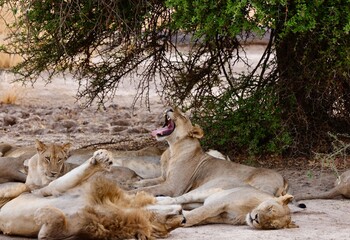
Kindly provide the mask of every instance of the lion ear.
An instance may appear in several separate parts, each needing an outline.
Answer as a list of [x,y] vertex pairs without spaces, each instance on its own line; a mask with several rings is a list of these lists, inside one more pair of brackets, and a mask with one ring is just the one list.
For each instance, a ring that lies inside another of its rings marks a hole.
[[287,194],[283,196],[281,196],[279,197],[280,203],[281,201],[282,205],[286,205],[290,203],[294,198],[292,195],[288,194]]
[[200,127],[200,126],[196,124],[195,127],[194,125],[190,133],[189,134],[190,137],[198,138],[199,139],[203,137],[204,136],[204,132]]
[[175,113],[183,115],[182,114],[182,112],[179,107],[175,106],[172,107],[172,108]]
[[36,149],[38,152],[42,152],[46,150],[47,149],[47,145],[46,145],[42,142],[40,140],[36,139],[35,141],[35,145]]
[[63,151],[67,154],[69,154],[69,150],[72,145],[71,143],[64,143],[62,146]]
[[71,143],[66,143],[62,145],[63,150],[66,152],[68,152],[68,151],[72,145]]

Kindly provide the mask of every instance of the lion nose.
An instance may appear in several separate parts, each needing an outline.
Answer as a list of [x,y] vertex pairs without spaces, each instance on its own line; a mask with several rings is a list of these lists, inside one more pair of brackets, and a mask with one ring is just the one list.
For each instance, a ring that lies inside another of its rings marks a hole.
[[50,174],[51,172],[51,176],[54,176],[59,172],[55,171],[51,171]]

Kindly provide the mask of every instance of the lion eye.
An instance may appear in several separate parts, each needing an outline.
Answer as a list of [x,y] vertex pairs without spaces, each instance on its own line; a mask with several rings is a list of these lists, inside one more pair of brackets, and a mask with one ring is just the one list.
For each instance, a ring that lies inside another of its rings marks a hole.
[[45,160],[48,162],[50,162],[50,157],[46,156],[48,157],[45,157]]

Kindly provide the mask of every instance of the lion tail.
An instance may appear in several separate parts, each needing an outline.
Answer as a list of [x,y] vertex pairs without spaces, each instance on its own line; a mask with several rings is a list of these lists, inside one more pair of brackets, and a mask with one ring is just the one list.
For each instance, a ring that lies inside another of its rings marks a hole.
[[312,194],[299,194],[295,196],[295,199],[298,200],[303,200],[320,199],[332,199],[340,195],[341,195],[338,190],[337,188],[334,188],[330,190],[322,193]]

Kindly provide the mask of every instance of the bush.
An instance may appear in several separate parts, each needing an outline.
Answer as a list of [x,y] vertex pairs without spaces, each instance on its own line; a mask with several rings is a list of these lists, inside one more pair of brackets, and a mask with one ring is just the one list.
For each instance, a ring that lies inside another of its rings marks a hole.
[[202,126],[206,134],[203,143],[205,146],[223,151],[227,153],[241,153],[246,151],[249,155],[266,154],[282,154],[284,150],[288,147],[292,140],[288,131],[284,128],[280,112],[276,104],[277,98],[271,90],[265,90],[244,99],[236,99],[230,91],[227,91],[218,97],[208,97],[203,100],[203,109],[194,115],[194,120]]

